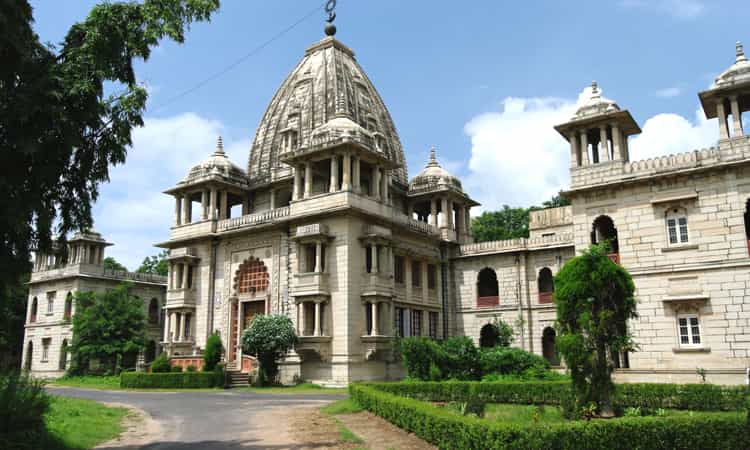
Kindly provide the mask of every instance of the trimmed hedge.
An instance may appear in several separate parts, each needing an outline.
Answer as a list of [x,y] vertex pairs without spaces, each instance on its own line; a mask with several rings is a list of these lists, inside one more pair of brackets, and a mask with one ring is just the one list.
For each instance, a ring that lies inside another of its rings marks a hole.
[[750,447],[750,438],[745,431],[745,416],[741,412],[697,413],[691,416],[620,418],[619,419],[522,426],[457,415],[443,408],[378,390],[383,384],[362,383],[349,385],[350,396],[357,404],[396,425],[417,435],[442,449],[556,449],[562,450],[627,449],[706,449],[711,448],[742,449]]
[[224,387],[224,372],[193,372],[169,373],[123,372],[121,375],[120,386],[123,388],[168,388],[172,389],[191,388],[201,388]]
[[[529,381],[469,382],[457,381],[435,382],[407,382],[392,383],[362,383],[382,391],[419,400],[443,402],[460,401],[476,397],[491,403],[532,404],[542,404],[559,405],[562,399],[570,394],[570,381]],[[616,407],[640,407],[646,409],[685,409],[697,411],[737,411],[746,408],[747,389],[742,386],[721,386],[705,384],[670,384],[636,383],[616,385],[614,402]]]

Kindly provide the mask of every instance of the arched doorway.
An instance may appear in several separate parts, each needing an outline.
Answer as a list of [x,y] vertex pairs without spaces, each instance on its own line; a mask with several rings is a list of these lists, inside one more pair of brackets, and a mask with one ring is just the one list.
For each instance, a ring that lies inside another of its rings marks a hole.
[[499,335],[498,330],[496,326],[492,324],[486,324],[481,328],[480,333],[480,347],[487,348],[494,347],[498,345],[498,339]]
[[24,365],[24,369],[28,371],[32,370],[33,350],[33,342],[29,341],[27,345],[26,358]]
[[610,244],[609,256],[614,262],[619,264],[619,247],[617,230],[612,219],[609,216],[603,215],[596,218],[592,224],[591,239],[591,244],[598,244],[606,241]]
[[59,370],[63,371],[66,370],[67,366],[68,350],[68,343],[66,338],[62,342],[61,346],[59,364]]
[[496,272],[492,269],[487,267],[480,271],[477,278],[477,306],[482,307],[499,305],[499,290]]
[[551,269],[545,267],[540,270],[538,277],[538,288],[539,302],[544,304],[553,302],[554,281]]
[[560,364],[559,357],[557,353],[555,342],[556,337],[556,333],[554,329],[550,327],[546,327],[543,331],[542,340],[542,350],[543,356],[551,365],[556,366]]

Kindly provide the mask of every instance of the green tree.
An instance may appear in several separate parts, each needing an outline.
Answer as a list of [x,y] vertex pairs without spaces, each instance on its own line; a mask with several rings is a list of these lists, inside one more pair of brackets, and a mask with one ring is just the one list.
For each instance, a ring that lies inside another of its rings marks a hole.
[[549,200],[542,203],[542,209],[561,207],[570,205],[570,200],[566,197],[560,192]]
[[92,227],[91,206],[97,197],[99,184],[109,180],[109,166],[124,163],[133,128],[142,125],[147,96],[146,88],[138,84],[134,68],[136,60],[147,60],[161,39],[168,38],[182,44],[187,29],[192,22],[208,20],[219,5],[219,0],[145,0],[138,2],[104,2],[93,7],[86,19],[73,25],[58,47],[42,43],[33,29],[32,8],[27,0],[0,1],[0,147],[0,189],[4,194],[0,209],[0,292],[29,272],[32,247],[49,253],[53,231],[64,239],[69,232]]
[[144,258],[143,262],[136,272],[141,273],[145,273],[166,276],[168,275],[168,251],[165,250],[157,255]]
[[27,283],[30,275],[26,274],[0,287],[0,373],[13,369],[20,368],[22,351],[28,294],[28,288]]
[[261,315],[255,317],[248,328],[244,331],[242,339],[242,348],[244,353],[256,356],[260,364],[259,380],[261,384],[273,383],[278,373],[278,361],[296,344],[296,335],[292,321],[285,315]]
[[637,317],[633,280],[625,269],[611,261],[607,256],[609,246],[605,243],[593,246],[565,264],[555,278],[555,295],[559,336],[555,339],[557,347],[571,373],[578,408],[593,402],[603,416],[611,416],[613,412],[611,400],[614,388],[611,376],[613,369],[612,355],[618,355],[622,351],[632,351],[635,347],[627,325],[628,320]]
[[86,373],[89,369],[89,361],[96,360],[111,372],[116,374],[124,357],[135,354],[144,348],[146,341],[146,318],[143,301],[130,293],[131,283],[124,283],[105,293],[79,292],[75,293],[76,313],[73,317],[73,337],[71,347],[73,362],[72,373]]
[[529,237],[529,232],[528,228],[529,222],[529,209],[504,205],[501,210],[492,212],[484,212],[480,216],[473,218],[471,226],[473,235],[476,241],[479,242]]
[[128,269],[112,257],[107,257],[103,259],[103,264],[104,268],[108,270],[121,271],[127,271]]
[[222,344],[220,334],[216,331],[210,335],[207,340],[203,356],[204,360],[204,364],[203,371],[213,371],[221,360]]

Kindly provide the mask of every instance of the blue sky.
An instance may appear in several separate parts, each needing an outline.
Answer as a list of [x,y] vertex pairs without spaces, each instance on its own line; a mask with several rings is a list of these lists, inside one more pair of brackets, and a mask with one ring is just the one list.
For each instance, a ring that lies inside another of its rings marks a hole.
[[[471,2],[382,0],[376,1],[338,0],[337,37],[352,48],[391,111],[405,148],[411,177],[425,164],[430,145],[436,146],[443,165],[463,179],[466,190],[490,211],[504,204],[528,206],[540,202],[569,184],[567,145],[550,127],[571,116],[579,93],[595,78],[606,96],[630,110],[645,132],[631,142],[633,160],[709,146],[717,139],[717,125],[699,116],[697,93],[707,88],[715,76],[734,61],[734,42],[741,39],[750,45],[750,8],[746,1],[670,0],[548,1],[505,2],[485,0]],[[157,252],[151,244],[166,240],[172,218],[173,200],[160,192],[174,185],[195,164],[212,152],[217,134],[223,135],[231,159],[244,168],[255,129],[272,95],[308,45],[323,37],[324,12],[320,11],[221,77],[174,101],[175,96],[231,64],[312,10],[317,3],[311,0],[242,1],[226,0],[211,22],[193,25],[183,46],[165,41],[148,62],[138,64],[138,77],[151,91],[145,127],[137,131],[127,163],[112,170],[112,182],[105,186],[95,210],[96,229],[116,244],[108,252],[133,270],[144,256]],[[83,19],[96,1],[32,0],[37,32],[45,42],[59,43],[72,23]]]

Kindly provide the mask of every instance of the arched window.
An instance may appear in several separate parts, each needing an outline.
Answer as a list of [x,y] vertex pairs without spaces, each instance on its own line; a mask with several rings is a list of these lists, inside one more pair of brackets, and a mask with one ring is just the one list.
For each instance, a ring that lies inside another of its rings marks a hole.
[[498,330],[496,326],[492,324],[486,324],[481,328],[480,333],[480,347],[486,348],[493,347],[497,346],[497,343],[499,335]]
[[551,365],[556,366],[560,364],[559,358],[557,352],[555,343],[556,337],[556,333],[554,329],[550,327],[546,327],[543,331],[542,338],[542,350],[543,356]]
[[688,225],[688,220],[686,210],[683,208],[671,208],[666,212],[665,219],[667,237],[669,245],[687,244],[689,242]]
[[32,370],[33,350],[33,342],[29,341],[27,345],[26,358],[24,365],[24,369],[28,371]]
[[69,292],[66,297],[64,308],[64,318],[65,320],[69,320],[71,318],[72,314],[72,309],[73,297],[72,293]]
[[242,263],[235,274],[234,287],[235,291],[239,294],[253,294],[266,291],[269,283],[269,274],[266,267],[262,261],[254,258],[250,258]]
[[159,324],[159,306],[158,301],[155,297],[150,300],[148,311],[149,323],[152,324]]
[[66,338],[62,342],[60,352],[59,366],[59,370],[63,371],[66,370],[67,366],[68,350],[68,343]]
[[29,322],[33,323],[36,322],[37,317],[38,303],[37,297],[34,297],[32,301],[30,312]]
[[538,287],[539,303],[552,303],[553,299],[554,286],[554,282],[552,272],[549,268],[545,267],[540,270],[538,277]]
[[598,244],[604,242],[608,242],[610,246],[610,259],[619,264],[619,245],[618,241],[617,230],[612,219],[609,216],[603,215],[596,218],[592,224],[591,241],[592,244]]
[[477,291],[478,293],[477,306],[482,307],[497,306],[499,303],[499,292],[497,276],[494,270],[490,268],[484,268],[479,272],[477,282]]

